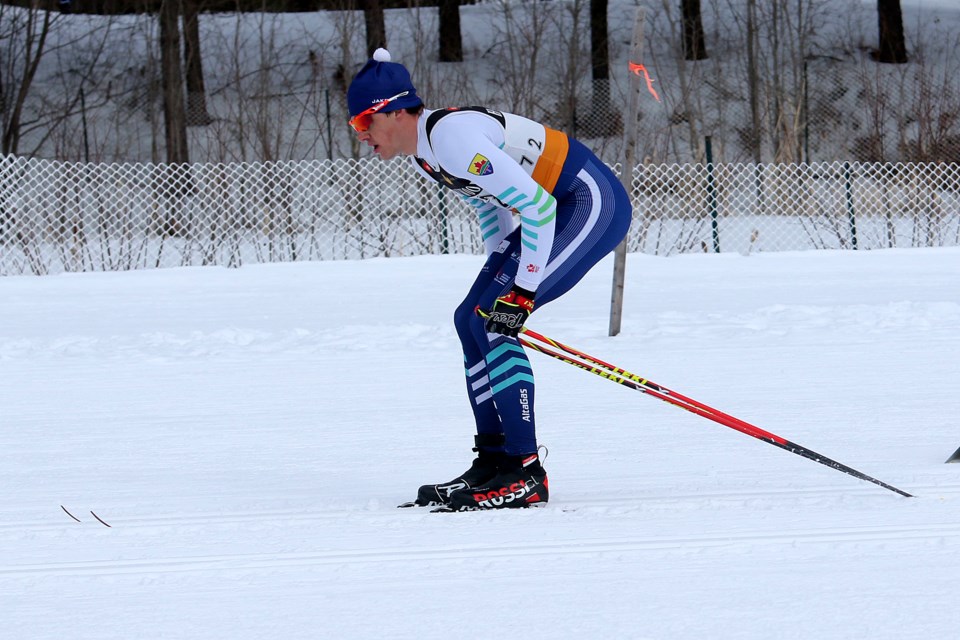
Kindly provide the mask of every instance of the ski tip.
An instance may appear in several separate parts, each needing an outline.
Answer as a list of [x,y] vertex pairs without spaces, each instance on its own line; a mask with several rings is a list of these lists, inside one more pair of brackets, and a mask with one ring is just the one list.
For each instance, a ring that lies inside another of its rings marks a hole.
[[425,503],[414,501],[410,501],[397,505],[397,508],[412,508],[437,507],[444,506],[442,503],[433,501]]

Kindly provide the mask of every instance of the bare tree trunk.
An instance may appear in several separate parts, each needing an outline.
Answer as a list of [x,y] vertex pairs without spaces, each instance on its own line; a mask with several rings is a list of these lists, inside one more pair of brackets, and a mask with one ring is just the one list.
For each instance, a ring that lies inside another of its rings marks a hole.
[[703,26],[700,0],[681,0],[682,16],[683,27],[682,32],[684,59],[690,61],[701,60],[709,58],[706,48]]
[[592,80],[609,80],[609,72],[608,22],[608,0],[590,0],[591,60]]
[[908,60],[905,43],[901,5],[899,0],[878,0],[877,4],[879,37],[879,44],[876,56],[877,62],[899,64],[906,63]]
[[785,8],[779,2],[771,2],[769,6],[769,14],[767,18],[770,22],[771,26],[765,39],[770,52],[765,54],[770,64],[766,75],[769,79],[766,89],[769,117],[768,121],[769,125],[768,130],[771,139],[773,158],[773,162],[780,162],[784,161],[781,157],[781,133],[784,125],[783,118],[783,91],[782,76],[784,71],[782,67],[783,60],[781,58],[783,54],[780,43],[782,35],[780,31],[781,19],[781,10]]
[[[0,150],[5,154],[13,154],[18,151],[21,133],[21,123],[24,107],[45,49],[46,41],[51,25],[51,13],[32,8],[28,9],[24,39],[26,46],[23,55],[23,72],[21,76],[11,80],[17,85],[12,100],[3,99],[3,135]],[[0,91],[6,97],[6,88]]]
[[172,165],[163,174],[157,188],[163,205],[163,235],[180,236],[189,233],[189,220],[181,204],[183,196],[190,192],[191,188],[187,164],[189,160],[181,58],[179,24],[182,0],[163,0],[159,10],[161,63],[161,78],[167,162]]
[[439,18],[439,62],[463,62],[463,55],[462,38],[459,7],[461,0],[439,0],[438,4]]
[[160,9],[160,37],[162,84],[167,161],[171,163],[189,163],[186,129],[186,119],[182,71],[180,63],[180,45],[179,18],[181,7],[181,0],[163,0]]
[[748,91],[751,115],[751,130],[750,142],[754,162],[758,164],[762,161],[761,148],[762,134],[760,111],[760,87],[757,56],[757,47],[756,0],[747,0],[747,53]]
[[384,12],[383,8],[379,0],[361,0],[361,4],[363,8],[366,31],[367,52],[368,56],[372,56],[375,50],[378,48],[387,46]]
[[609,136],[622,131],[622,119],[619,112],[612,112],[610,101],[608,28],[608,0],[590,0],[591,66],[592,90],[592,105],[590,117],[583,128],[588,136]]
[[212,122],[206,108],[205,92],[198,17],[200,6],[200,0],[184,0],[183,30],[184,34],[184,62],[186,71],[187,105],[186,121],[188,126],[192,125],[203,126]]

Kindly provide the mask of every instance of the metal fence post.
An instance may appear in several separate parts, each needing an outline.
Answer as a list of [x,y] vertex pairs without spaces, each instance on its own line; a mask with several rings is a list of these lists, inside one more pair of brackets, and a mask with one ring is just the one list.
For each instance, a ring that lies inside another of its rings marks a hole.
[[855,213],[852,191],[852,178],[849,162],[844,162],[844,169],[845,190],[847,209],[850,227],[852,247],[853,250],[857,250],[858,246]]
[[449,253],[449,237],[448,220],[445,194],[446,188],[442,186],[438,187],[439,210],[441,234],[441,254],[445,255]]
[[327,154],[328,160],[332,161],[333,157],[333,146],[331,114],[330,99],[330,93],[329,89],[325,89],[326,126],[327,130]]
[[711,223],[713,246],[714,253],[720,253],[720,247],[718,223],[718,212],[716,192],[711,137],[706,135],[705,140],[705,145],[707,165],[707,206],[711,219]]

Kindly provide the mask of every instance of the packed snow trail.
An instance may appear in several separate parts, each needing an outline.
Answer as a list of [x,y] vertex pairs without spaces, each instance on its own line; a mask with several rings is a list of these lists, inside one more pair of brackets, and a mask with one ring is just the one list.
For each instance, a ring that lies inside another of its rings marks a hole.
[[913,493],[906,499],[536,353],[530,356],[538,376],[538,435],[548,448],[551,500],[544,508],[440,515],[395,508],[424,483],[445,480],[469,464],[472,435],[451,313],[481,260],[464,256],[84,274],[0,279],[0,483],[0,589],[7,636],[32,638],[478,638],[524,631],[530,638],[950,638],[960,623],[953,592],[960,565],[960,466],[943,462],[958,447],[956,377],[960,351],[960,249],[628,258],[624,332],[606,337],[611,264],[603,263],[572,293],[533,315],[531,327]]

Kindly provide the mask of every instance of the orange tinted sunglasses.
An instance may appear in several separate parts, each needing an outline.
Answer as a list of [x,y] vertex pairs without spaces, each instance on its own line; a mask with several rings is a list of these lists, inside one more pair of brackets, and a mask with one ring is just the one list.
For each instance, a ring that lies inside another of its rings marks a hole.
[[372,122],[372,115],[382,110],[385,106],[391,102],[407,95],[410,91],[405,91],[396,95],[381,101],[375,104],[371,107],[357,114],[349,120],[349,125],[357,132],[366,132],[369,128]]

